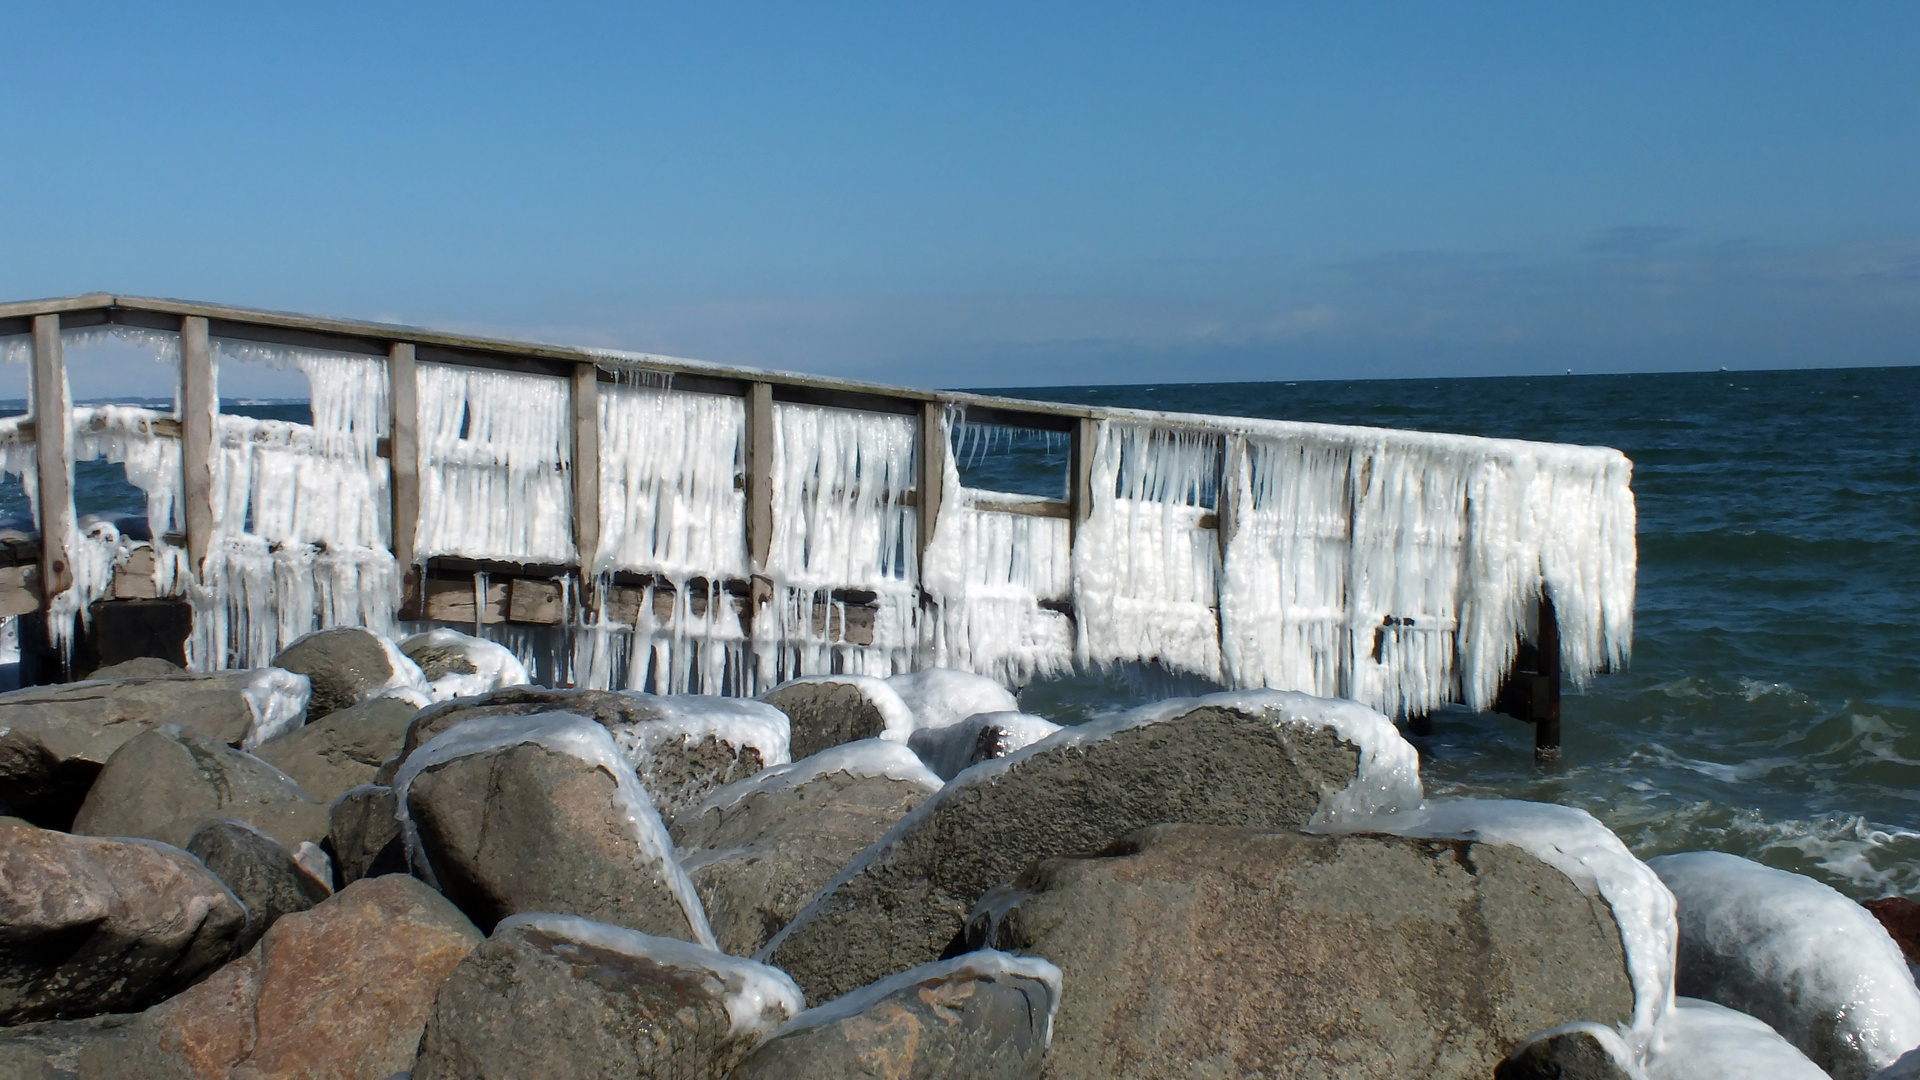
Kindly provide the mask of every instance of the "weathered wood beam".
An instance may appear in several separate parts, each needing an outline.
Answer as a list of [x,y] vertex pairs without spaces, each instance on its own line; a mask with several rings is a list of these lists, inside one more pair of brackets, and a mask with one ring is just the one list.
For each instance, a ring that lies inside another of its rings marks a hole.
[[1079,420],[1070,434],[1070,459],[1069,463],[1070,545],[1077,536],[1079,528],[1090,516],[1092,509],[1092,458],[1097,444],[1098,422],[1090,418]]
[[415,346],[401,341],[390,346],[388,357],[390,420],[391,547],[400,573],[404,610],[419,610],[420,574],[416,552],[420,506],[418,417],[418,387]]
[[750,388],[746,404],[747,470],[747,514],[746,529],[751,572],[757,576],[765,576],[769,566],[774,529],[773,506],[775,439],[773,408],[773,387],[767,383],[754,383]]
[[71,543],[75,536],[75,512],[71,487],[71,413],[61,337],[60,314],[35,315],[32,326],[33,409],[36,427],[38,502],[42,543],[40,576],[44,596],[49,599],[73,586]]
[[[183,508],[189,563],[196,576],[202,572],[216,525],[213,497],[213,464],[218,407],[216,370],[212,359],[208,320],[200,316],[187,316],[181,319],[181,454],[184,503]],[[154,523],[156,530],[165,523]]]
[[602,519],[600,501],[600,442],[598,392],[598,369],[594,364],[576,364],[571,374],[572,425],[573,429],[572,451],[573,511],[574,537],[583,578],[590,575],[599,549]]
[[917,552],[923,578],[925,573],[925,556],[933,541],[944,496],[945,475],[949,451],[948,437],[944,427],[944,404],[929,402],[920,406],[918,472],[916,479],[918,534]]

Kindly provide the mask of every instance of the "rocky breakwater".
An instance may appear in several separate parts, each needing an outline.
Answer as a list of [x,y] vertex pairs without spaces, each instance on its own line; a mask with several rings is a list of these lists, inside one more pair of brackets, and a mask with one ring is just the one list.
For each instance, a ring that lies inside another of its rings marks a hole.
[[[0,697],[0,745],[50,747],[9,757],[36,820],[0,819],[0,1078],[548,1078],[661,1076],[723,1078],[1501,1077],[1756,1078],[1910,1076],[1919,1070],[1920,994],[1885,931],[1858,906],[1795,875],[1692,856],[1645,865],[1585,812],[1545,804],[1423,800],[1415,753],[1383,716],[1356,705],[1278,692],[1175,700],[1077,728],[1018,713],[1007,690],[961,672],[799,681],[752,702],[507,685],[518,666],[450,630],[392,645],[355,630],[289,652],[303,671],[156,677],[196,688],[277,686],[266,711],[186,716],[143,676]],[[303,724],[304,686],[328,686],[327,713]],[[49,699],[110,703],[63,714]]]

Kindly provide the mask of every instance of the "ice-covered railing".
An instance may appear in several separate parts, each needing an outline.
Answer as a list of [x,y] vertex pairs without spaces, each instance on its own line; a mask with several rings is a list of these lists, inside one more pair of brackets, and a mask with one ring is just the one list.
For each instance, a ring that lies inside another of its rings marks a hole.
[[[30,416],[0,420],[0,468],[55,489],[43,558],[60,612],[83,613],[141,542],[77,523],[71,509],[72,460],[118,460],[145,495],[154,538],[153,592],[194,602],[193,662],[202,667],[261,664],[291,637],[318,626],[416,619],[468,625],[508,645],[546,677],[604,687],[745,694],[791,677],[957,667],[1016,685],[1078,668],[1149,662],[1239,688],[1267,687],[1351,697],[1395,715],[1419,715],[1450,701],[1486,708],[1514,673],[1522,641],[1558,641],[1558,660],[1576,682],[1625,661],[1631,641],[1635,561],[1631,464],[1613,450],[1349,427],[1097,408],[892,388],[661,357],[495,341],[426,330],[106,296],[0,307],[0,358],[27,359],[65,393],[60,342],[120,332],[181,366],[176,410],[75,409],[61,396],[34,395],[69,421],[40,431]],[[314,390],[310,424],[220,415],[212,389],[218,365],[258,360],[302,371]],[[1046,459],[1022,478],[986,458],[1012,451]]]

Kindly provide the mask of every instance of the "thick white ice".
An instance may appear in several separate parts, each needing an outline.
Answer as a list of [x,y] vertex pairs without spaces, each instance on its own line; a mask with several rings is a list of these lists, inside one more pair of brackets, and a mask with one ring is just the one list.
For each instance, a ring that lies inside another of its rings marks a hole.
[[562,378],[434,363],[417,364],[421,495],[416,550],[418,558],[442,555],[542,564],[567,564],[576,561],[571,528],[571,386]]
[[855,687],[881,716],[884,726],[880,738],[905,743],[917,726],[916,716],[888,679],[861,675],[822,675],[800,677],[779,685],[784,686],[796,683],[832,683]]
[[673,939],[573,916],[544,913],[522,913],[500,920],[494,934],[517,930],[537,930],[556,937],[637,958],[713,980],[708,992],[721,999],[728,1013],[734,1035],[756,1035],[764,1038],[789,1018],[802,1014],[805,998],[791,978],[777,968]]
[[1338,826],[1315,831],[1344,832],[1376,831],[1411,837],[1447,838],[1518,847],[1565,874],[1585,895],[1599,895],[1609,906],[1620,932],[1635,1003],[1630,1042],[1640,1048],[1668,1009],[1673,992],[1675,948],[1678,935],[1673,895],[1648,866],[1633,856],[1612,832],[1584,810],[1553,804],[1506,800],[1468,800],[1428,803],[1416,812],[1371,818],[1356,814]]
[[468,672],[450,671],[429,683],[429,696],[432,701],[443,701],[458,696],[474,696],[504,687],[524,685],[530,682],[526,668],[513,652],[500,644],[443,627],[408,637],[402,644],[403,650],[421,647],[456,650],[473,670]]
[[1018,700],[1004,687],[993,679],[963,671],[931,667],[906,674],[894,676],[885,681],[912,713],[916,729],[939,728],[955,724],[978,712],[1018,712]]
[[718,948],[693,884],[673,856],[673,847],[658,813],[634,769],[605,727],[577,714],[559,712],[525,716],[483,717],[454,726],[415,750],[398,769],[393,786],[396,807],[412,867],[430,877],[432,868],[421,852],[417,830],[411,822],[407,800],[411,783],[423,770],[465,756],[523,744],[535,744],[553,752],[569,755],[604,769],[616,782],[614,805],[644,857],[656,865],[655,878],[674,894],[702,946]]
[[[949,780],[979,760],[1005,755],[1050,736],[1061,729],[1059,725],[1035,715],[1014,711],[977,713],[959,722],[942,727],[916,730],[907,743],[936,775]],[[980,743],[983,730],[993,728],[993,752],[984,753]]]
[[652,695],[628,692],[656,712],[658,719],[622,726],[612,736],[640,773],[648,773],[658,748],[671,741],[691,745],[712,736],[737,748],[752,747],[758,751],[763,767],[786,764],[789,760],[790,722],[785,713],[770,705],[755,700],[702,695]]
[[791,789],[828,775],[842,773],[857,777],[883,777],[909,784],[929,793],[939,790],[943,783],[911,750],[899,743],[878,738],[843,743],[796,762],[772,767],[718,789],[690,813],[695,819],[708,811],[732,806],[749,797]]
[[310,681],[308,676],[273,667],[262,667],[253,670],[242,694],[252,718],[250,729],[240,748],[249,751],[257,746],[303,725],[310,696]]
[[1546,1029],[1528,1036],[1509,1053],[1510,1058],[1518,1055],[1525,1047],[1564,1034],[1583,1033],[1589,1036],[1613,1059],[1613,1063],[1632,1080],[1647,1080],[1640,1055],[1615,1029],[1601,1024],[1585,1021],[1575,1021]]
[[1677,900],[1680,936],[1678,984],[1689,992],[1754,1014],[1808,1054],[1841,1053],[1847,1060],[1833,1062],[1836,1075],[1862,1075],[1887,1066],[1920,1044],[1920,992],[1899,948],[1871,912],[1830,887],[1806,877],[1719,852],[1693,852],[1648,860]]
[[1655,1031],[1645,1059],[1646,1080],[1824,1080],[1828,1075],[1763,1021],[1709,1001],[1680,997]]
[[916,967],[887,977],[800,1014],[769,1036],[775,1038],[796,1031],[811,1029],[859,1015],[883,999],[913,986],[971,978],[997,980],[1018,977],[1042,983],[1048,991],[1047,1013],[1042,1026],[1042,1045],[1050,1045],[1052,1022],[1059,1003],[1062,987],[1062,973],[1057,966],[1040,957],[1020,956],[992,950],[980,950]]

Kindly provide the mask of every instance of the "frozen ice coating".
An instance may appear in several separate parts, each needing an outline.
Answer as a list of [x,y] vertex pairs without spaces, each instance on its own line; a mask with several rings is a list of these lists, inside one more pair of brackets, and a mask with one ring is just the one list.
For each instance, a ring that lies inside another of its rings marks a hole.
[[709,810],[731,806],[750,796],[790,789],[836,772],[861,777],[883,777],[911,784],[928,793],[939,790],[943,783],[914,752],[897,742],[874,738],[841,744],[796,762],[772,767],[718,789],[691,813],[696,818]]
[[1048,991],[1047,1015],[1043,1027],[1043,1046],[1050,1045],[1052,1023],[1059,1003],[1062,987],[1062,973],[1057,966],[1040,957],[1015,955],[993,950],[979,950],[896,973],[815,1008],[801,1012],[770,1036],[774,1037],[831,1023],[858,1015],[882,999],[903,989],[924,983],[970,977],[987,978],[1021,977],[1042,983]]
[[467,755],[524,744],[534,744],[556,753],[567,754],[605,769],[616,781],[615,806],[644,854],[655,861],[658,877],[675,896],[702,946],[718,948],[695,889],[684,871],[672,856],[673,848],[666,829],[631,764],[603,725],[576,714],[558,712],[523,716],[499,716],[471,720],[449,729],[414,751],[396,772],[393,787],[397,814],[407,843],[410,864],[431,878],[431,868],[420,851],[418,833],[410,820],[407,799],[411,783],[423,770]]
[[1221,439],[1218,433],[1100,420],[1089,467],[1093,496],[1089,516],[1077,532],[1072,560],[1079,663],[1105,666],[1118,662],[1155,661],[1172,670],[1218,679],[1221,665],[1218,615],[1220,551],[1216,529],[1200,527],[1212,515]]
[[417,556],[448,555],[544,564],[573,563],[575,555],[571,529],[571,387],[564,378],[422,362],[415,367],[418,380],[421,512],[416,541]]
[[1594,1022],[1576,1021],[1549,1028],[1528,1036],[1509,1053],[1509,1058],[1517,1056],[1525,1047],[1565,1034],[1581,1033],[1589,1036],[1603,1048],[1617,1066],[1633,1080],[1647,1080],[1640,1055],[1615,1029]]
[[743,471],[745,412],[742,398],[671,391],[616,384],[602,385],[598,399],[600,426],[601,543],[592,567],[595,574],[616,570],[660,574],[679,584],[695,577],[746,578],[745,493],[735,480]]
[[1370,819],[1357,815],[1338,826],[1318,831],[1343,832],[1377,831],[1410,837],[1453,838],[1520,848],[1566,875],[1587,895],[1599,894],[1607,903],[1620,930],[1635,1001],[1632,1040],[1640,1046],[1667,1011],[1673,992],[1677,931],[1674,896],[1649,867],[1633,856],[1614,834],[1584,810],[1560,805],[1509,800],[1465,800],[1430,803],[1416,813]]
[[1047,737],[1060,730],[1061,726],[1035,715],[1018,712],[982,712],[945,727],[919,729],[907,740],[910,747],[940,777],[950,779],[972,764],[976,753],[982,751],[981,740],[984,730],[990,727],[996,730],[994,753],[985,753],[985,757],[1003,756]]
[[428,696],[433,701],[443,701],[458,696],[473,696],[504,687],[528,684],[530,680],[523,664],[512,651],[501,644],[442,627],[411,636],[401,643],[403,649],[424,646],[446,649],[456,649],[473,670],[468,672],[450,671],[428,684]]
[[507,917],[496,925],[494,933],[530,929],[637,958],[714,980],[731,1020],[733,1035],[765,1034],[804,1010],[804,997],[789,976],[777,968],[669,938],[572,916],[543,913],[522,913]]
[[308,676],[273,667],[262,667],[255,670],[242,692],[253,720],[249,733],[241,745],[241,749],[250,751],[261,744],[300,727],[304,722],[310,695],[310,681]]
[[1643,1069],[1647,1080],[1824,1080],[1829,1075],[1761,1020],[1705,1000],[1680,997],[1652,1035]]
[[1861,1073],[1885,1067],[1920,1044],[1920,993],[1900,950],[1876,918],[1862,906],[1821,882],[1723,852],[1694,852],[1648,860],[1678,901],[1680,985],[1690,993],[1750,1011],[1811,1055],[1827,1044],[1865,1064]]
[[[1072,620],[1060,611],[1040,606],[1043,601],[1068,601],[1073,589],[1069,523],[1065,518],[1019,514],[981,508],[981,493],[961,485],[954,454],[948,454],[936,531],[922,560],[921,583],[937,607],[923,618],[923,663],[983,673],[1012,686],[1069,672],[1073,667],[1074,631]],[[951,440],[960,409],[949,408],[943,418],[943,433]]]
[[929,666],[919,671],[892,677],[886,681],[913,715],[915,729],[946,727],[981,712],[1018,712],[1018,700],[1003,686],[989,678],[967,672]]
[[658,712],[659,719],[620,727],[612,736],[636,767],[644,771],[656,748],[671,740],[695,743],[712,736],[738,747],[754,747],[759,753],[763,767],[784,764],[789,762],[790,728],[788,717],[776,707],[755,700],[702,695],[653,695],[632,693]]

